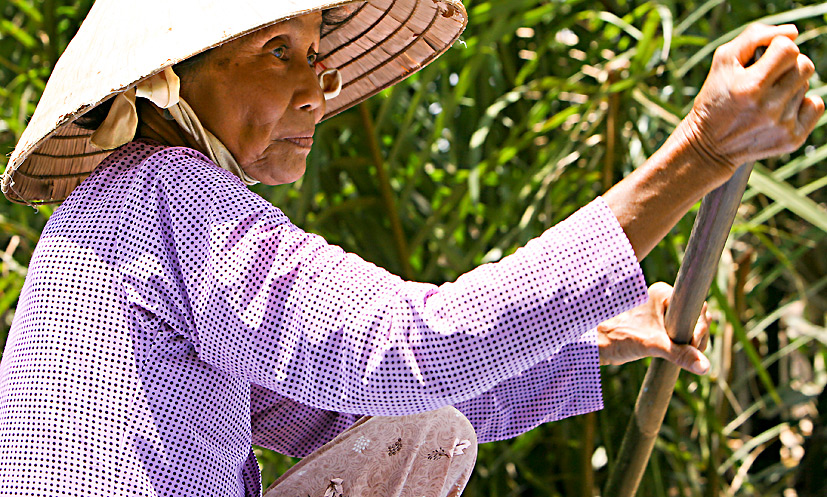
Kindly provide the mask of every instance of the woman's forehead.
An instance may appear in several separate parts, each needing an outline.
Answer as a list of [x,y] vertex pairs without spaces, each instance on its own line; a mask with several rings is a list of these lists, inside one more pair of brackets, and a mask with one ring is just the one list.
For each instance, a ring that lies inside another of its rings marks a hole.
[[261,40],[266,41],[280,34],[286,33],[308,35],[315,38],[319,36],[322,24],[322,16],[321,12],[317,11],[288,19],[262,28],[243,37],[241,39]]

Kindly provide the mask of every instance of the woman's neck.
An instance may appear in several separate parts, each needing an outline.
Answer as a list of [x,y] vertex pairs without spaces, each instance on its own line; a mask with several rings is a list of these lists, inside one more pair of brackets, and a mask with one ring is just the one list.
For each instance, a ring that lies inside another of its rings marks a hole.
[[138,127],[136,137],[151,139],[165,145],[172,146],[181,146],[191,148],[199,151],[205,153],[190,135],[184,132],[174,120],[169,120],[164,117],[164,110],[159,108],[150,102],[139,99],[138,104],[138,109],[140,118]]

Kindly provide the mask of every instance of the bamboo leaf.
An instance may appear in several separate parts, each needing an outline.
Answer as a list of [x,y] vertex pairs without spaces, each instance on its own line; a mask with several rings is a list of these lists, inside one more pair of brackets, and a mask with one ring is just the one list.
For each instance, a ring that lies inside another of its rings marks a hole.
[[26,48],[31,49],[35,48],[38,44],[35,38],[8,19],[0,19],[0,35],[11,36],[19,42]]
[[749,182],[750,186],[762,193],[795,214],[827,233],[827,210],[810,199],[797,191],[788,184],[774,179],[770,172],[757,164]]
[[26,14],[34,23],[38,24],[42,23],[43,19],[43,15],[37,9],[35,6],[26,0],[9,0],[10,4],[15,6],[22,12]]
[[757,447],[778,437],[782,431],[789,429],[789,425],[785,423],[773,427],[753,438],[739,448],[722,464],[717,468],[717,472],[724,473],[730,469],[736,462],[745,458],[745,456]]

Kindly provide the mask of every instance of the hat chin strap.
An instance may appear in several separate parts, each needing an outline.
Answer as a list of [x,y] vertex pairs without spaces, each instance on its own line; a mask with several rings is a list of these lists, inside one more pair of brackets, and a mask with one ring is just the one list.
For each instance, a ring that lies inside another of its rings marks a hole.
[[159,108],[166,109],[180,127],[193,138],[199,150],[217,165],[237,176],[247,186],[260,183],[244,172],[231,153],[221,141],[210,132],[204,128],[194,111],[180,96],[180,80],[171,67],[167,67],[164,71],[140,83],[136,87],[117,95],[105,120],[93,134],[90,140],[93,146],[106,150],[115,149],[133,140],[137,130],[138,120],[135,97],[145,97]]

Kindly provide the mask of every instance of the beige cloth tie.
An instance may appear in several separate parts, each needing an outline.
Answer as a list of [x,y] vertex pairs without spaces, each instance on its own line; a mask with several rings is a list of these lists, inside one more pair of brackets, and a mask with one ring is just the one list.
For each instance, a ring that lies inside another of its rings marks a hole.
[[109,113],[103,123],[93,134],[90,140],[93,145],[102,149],[114,149],[132,140],[136,134],[138,122],[137,110],[135,102],[136,97],[146,98],[159,108],[166,109],[180,127],[195,140],[200,151],[216,164],[237,176],[246,185],[250,186],[259,182],[246,174],[229,151],[218,138],[204,128],[193,110],[180,96],[180,80],[171,67],[167,67],[164,71],[140,83],[136,87],[116,96]]
[[[133,140],[137,130],[138,120],[136,97],[146,98],[161,109],[166,109],[178,125],[195,140],[201,152],[208,156],[214,163],[237,176],[246,185],[258,184],[258,181],[246,174],[223,143],[209,131],[203,127],[194,111],[180,96],[180,80],[170,66],[163,71],[141,82],[136,86],[116,96],[105,120],[93,134],[90,140],[93,146],[105,150],[115,149]],[[325,99],[333,98],[341,92],[342,80],[339,71],[335,69],[327,69],[319,75],[320,84],[324,92]]]
[[135,101],[136,97],[146,98],[160,108],[165,109],[178,104],[180,97],[180,80],[170,66],[163,71],[139,83],[135,88],[131,88],[117,95],[114,99],[108,115],[104,121],[92,135],[90,140],[93,146],[105,150],[111,150],[131,141],[134,137],[137,130],[138,118]]

